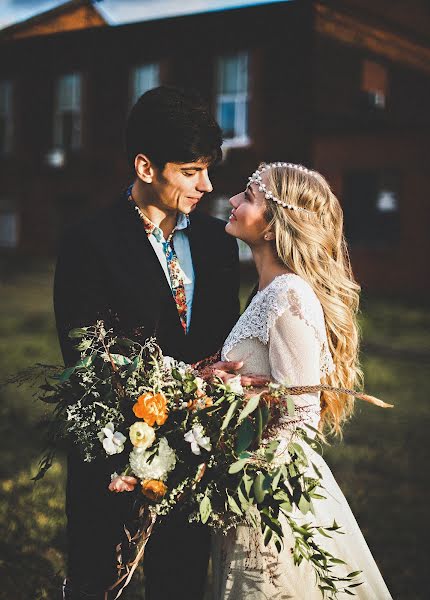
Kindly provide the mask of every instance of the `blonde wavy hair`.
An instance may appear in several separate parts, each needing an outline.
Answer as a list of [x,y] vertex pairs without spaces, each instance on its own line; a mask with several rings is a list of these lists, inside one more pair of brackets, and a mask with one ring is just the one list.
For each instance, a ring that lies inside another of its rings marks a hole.
[[[362,372],[359,365],[359,331],[357,320],[360,287],[354,279],[350,263],[347,246],[343,232],[343,212],[339,202],[324,177],[316,171],[311,171],[299,165],[276,166],[272,163],[265,172],[267,176],[266,189],[284,203],[304,208],[309,212],[288,209],[270,199],[266,200],[266,218],[270,229],[274,232],[276,249],[279,260],[291,271],[308,282],[319,299],[324,313],[328,342],[335,368],[333,372],[325,377],[322,383],[341,388],[356,388],[362,384]],[[341,435],[343,422],[353,413],[355,397],[324,390],[321,394],[321,430]],[[262,163],[258,169],[268,165]]]

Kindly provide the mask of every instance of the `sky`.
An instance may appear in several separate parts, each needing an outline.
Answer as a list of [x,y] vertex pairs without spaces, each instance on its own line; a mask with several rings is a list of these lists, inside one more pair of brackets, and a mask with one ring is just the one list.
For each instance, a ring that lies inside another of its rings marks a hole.
[[[189,0],[182,2],[175,0],[104,0],[99,3],[100,11],[107,17],[107,21],[113,24],[117,23],[148,19],[154,19],[164,16],[173,16],[178,13],[178,8],[181,13],[211,10],[220,10],[240,5],[247,5],[269,3],[277,0],[252,0],[248,1],[240,0]],[[55,0],[0,0],[0,28],[26,19],[41,12],[63,3],[63,1]]]

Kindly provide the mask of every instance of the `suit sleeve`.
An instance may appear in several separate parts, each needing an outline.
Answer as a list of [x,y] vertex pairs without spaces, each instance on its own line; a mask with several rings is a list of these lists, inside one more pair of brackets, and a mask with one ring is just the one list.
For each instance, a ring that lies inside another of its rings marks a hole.
[[105,300],[108,291],[106,288],[107,280],[100,255],[97,251],[96,244],[90,242],[84,232],[70,231],[64,237],[60,246],[55,273],[54,284],[54,306],[58,336],[64,361],[67,365],[75,363],[79,356],[68,336],[69,331],[74,328],[93,324],[99,319],[106,319],[109,315],[109,309]]
[[[126,495],[114,495],[107,490],[111,473],[120,469],[115,457],[88,463],[83,461],[76,449],[71,449],[68,454],[68,465],[66,499],[68,558],[68,576],[71,580],[73,590],[98,591],[104,589],[115,580],[115,547],[121,537],[122,525],[128,509]],[[64,360],[67,365],[74,364],[79,356],[68,336],[70,329],[95,323],[98,318],[106,319],[109,315],[109,307],[105,300],[109,293],[106,271],[96,246],[81,232],[69,232],[62,241],[57,261],[54,284],[54,305],[58,335]]]

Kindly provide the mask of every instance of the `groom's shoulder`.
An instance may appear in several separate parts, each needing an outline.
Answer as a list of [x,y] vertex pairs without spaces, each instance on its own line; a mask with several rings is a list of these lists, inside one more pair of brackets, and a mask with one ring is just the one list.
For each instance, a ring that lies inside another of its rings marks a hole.
[[92,208],[86,214],[76,219],[71,223],[67,223],[60,238],[64,239],[77,239],[81,240],[85,239],[98,241],[100,239],[106,239],[118,226],[119,206],[120,202],[117,200],[110,202],[107,206]]

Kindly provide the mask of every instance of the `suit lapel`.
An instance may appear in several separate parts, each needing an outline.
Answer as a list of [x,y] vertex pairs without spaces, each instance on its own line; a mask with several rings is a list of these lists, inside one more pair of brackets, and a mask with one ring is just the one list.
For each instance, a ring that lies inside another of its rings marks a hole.
[[145,231],[142,223],[137,213],[124,196],[117,206],[116,214],[118,218],[117,229],[120,234],[120,240],[118,240],[118,249],[124,257],[123,264],[130,264],[129,274],[132,278],[132,284],[136,289],[135,294],[142,294],[142,299],[146,300],[143,304],[157,307],[164,303],[171,304],[177,314],[176,305],[164,272]]
[[198,226],[198,222],[193,224],[193,219],[191,215],[191,221],[189,229],[189,239],[195,280],[194,285],[193,303],[189,334],[196,325],[201,306],[204,287],[205,276],[208,275],[205,269],[205,241],[201,231]]

